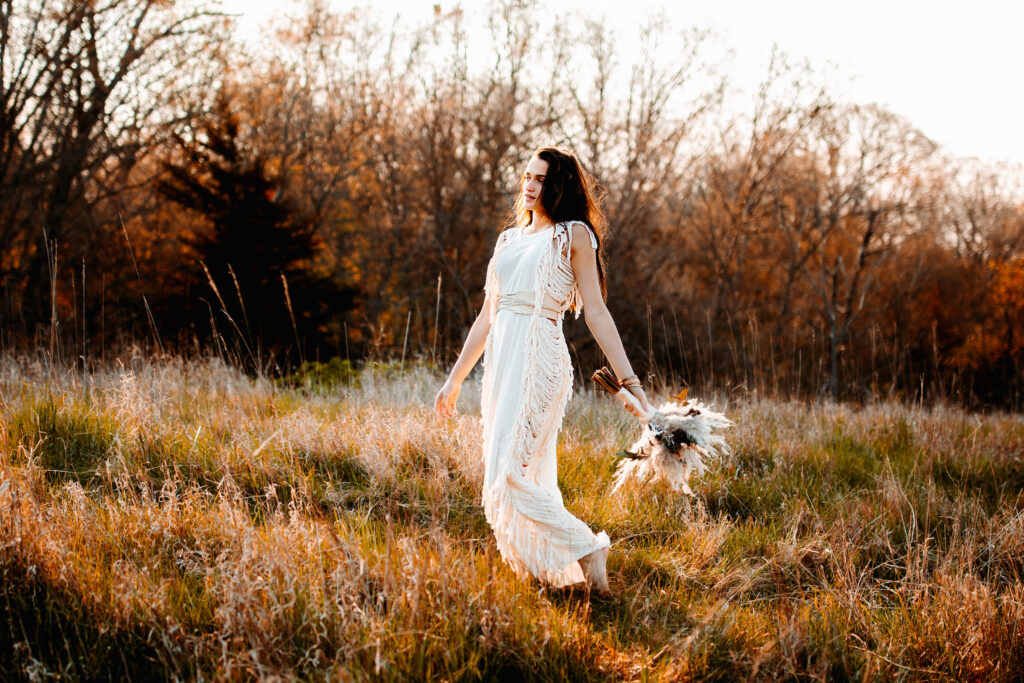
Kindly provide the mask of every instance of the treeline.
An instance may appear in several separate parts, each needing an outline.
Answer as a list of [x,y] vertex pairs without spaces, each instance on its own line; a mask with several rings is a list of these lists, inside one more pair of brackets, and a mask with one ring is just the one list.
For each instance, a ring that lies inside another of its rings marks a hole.
[[[0,341],[7,348],[39,347],[89,363],[136,343],[168,353],[219,352],[256,371],[283,372],[306,360],[424,358],[445,366],[452,361],[482,300],[483,274],[498,232],[509,215],[521,170],[533,148],[547,143],[571,147],[600,182],[609,223],[609,305],[637,369],[665,385],[684,381],[774,394],[864,399],[877,395],[1018,407],[1024,394],[1024,201],[1019,170],[951,158],[904,118],[877,106],[836,101],[813,70],[774,54],[755,93],[738,96],[712,35],[656,22],[642,32],[640,54],[624,55],[607,27],[581,16],[546,17],[536,2],[495,2],[479,15],[440,11],[422,25],[393,23],[367,9],[338,13],[316,0],[279,19],[256,47],[231,43],[229,20],[210,2],[0,0],[3,89],[0,95]],[[567,322],[567,337],[581,373],[603,362],[582,320]]]

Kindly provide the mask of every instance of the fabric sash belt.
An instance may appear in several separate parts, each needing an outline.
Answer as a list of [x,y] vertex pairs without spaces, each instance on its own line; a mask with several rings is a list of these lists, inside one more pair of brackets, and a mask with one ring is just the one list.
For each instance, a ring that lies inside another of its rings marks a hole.
[[[523,315],[533,315],[535,307],[535,300],[533,291],[525,290],[506,295],[499,295],[497,303],[497,311],[506,310]],[[557,320],[561,312],[558,302],[550,294],[546,294],[544,303],[541,310],[542,314],[551,321]]]

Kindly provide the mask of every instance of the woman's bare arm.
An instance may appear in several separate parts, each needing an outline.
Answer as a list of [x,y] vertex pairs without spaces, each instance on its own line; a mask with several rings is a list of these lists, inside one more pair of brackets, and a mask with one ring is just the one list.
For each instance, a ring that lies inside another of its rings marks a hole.
[[490,326],[489,314],[490,310],[489,293],[485,297],[482,307],[470,329],[459,356],[449,375],[450,379],[460,383],[464,381],[483,353]]
[[[572,225],[571,259],[573,270],[582,300],[584,314],[587,325],[618,378],[623,378],[634,374],[613,319],[602,297],[597,267],[596,250],[592,247],[587,229],[582,224],[577,223]],[[650,408],[645,396],[640,389],[638,397],[644,405],[645,409]]]
[[482,307],[471,327],[459,356],[446,381],[435,397],[435,410],[443,417],[453,416],[456,412],[456,403],[462,384],[483,353],[491,324],[489,292],[485,297]]

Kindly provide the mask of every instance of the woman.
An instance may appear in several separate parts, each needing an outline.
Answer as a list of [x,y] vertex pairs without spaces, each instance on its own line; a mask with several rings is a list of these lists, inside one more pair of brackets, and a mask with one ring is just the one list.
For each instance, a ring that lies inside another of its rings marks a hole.
[[536,151],[525,169],[511,225],[500,234],[488,268],[484,302],[457,360],[434,402],[440,416],[453,416],[461,384],[483,352],[484,374],[481,400],[485,470],[483,505],[502,557],[519,575],[532,575],[552,585],[563,586],[584,581],[595,591],[608,592],[606,568],[610,540],[605,532],[595,535],[589,527],[566,510],[557,486],[555,441],[572,388],[572,367],[560,324],[565,310],[586,311],[586,322],[612,367],[645,409],[649,408],[645,394],[632,370],[605,302],[606,291],[601,245],[605,222],[581,165],[571,153],[549,146]]

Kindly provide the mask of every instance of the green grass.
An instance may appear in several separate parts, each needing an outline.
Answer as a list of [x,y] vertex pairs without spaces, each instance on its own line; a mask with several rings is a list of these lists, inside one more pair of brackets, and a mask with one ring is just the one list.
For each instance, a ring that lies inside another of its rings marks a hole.
[[244,679],[275,676],[316,680],[1018,680],[1024,664],[1024,418],[887,404],[857,408],[754,400],[725,405],[738,425],[728,439],[734,450],[693,485],[692,500],[658,485],[610,496],[613,456],[636,437],[636,423],[609,398],[581,392],[570,403],[559,444],[559,481],[570,510],[614,539],[609,568],[615,594],[603,599],[518,578],[501,562],[479,503],[482,477],[476,382],[466,385],[457,419],[440,421],[429,409],[441,377],[422,364],[371,366],[357,375],[346,365],[315,366],[284,383],[249,379],[215,362],[143,361],[90,374],[56,373],[9,359],[0,378],[0,611],[0,677]]

